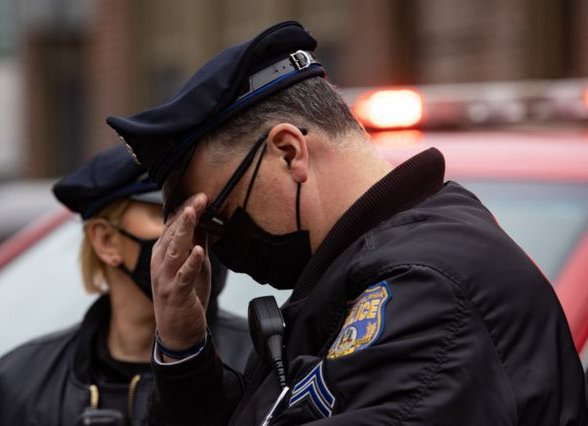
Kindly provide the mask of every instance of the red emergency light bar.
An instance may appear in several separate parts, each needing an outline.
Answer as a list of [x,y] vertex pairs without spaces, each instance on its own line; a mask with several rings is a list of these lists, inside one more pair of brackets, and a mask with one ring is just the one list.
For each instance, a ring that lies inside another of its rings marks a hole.
[[342,90],[342,95],[351,108],[355,116],[368,130],[386,130],[422,128],[486,127],[532,123],[584,123],[588,121],[588,79],[568,80],[539,80],[430,85],[423,85],[416,88],[389,87],[375,88],[350,88]]
[[373,129],[408,128],[416,126],[423,119],[423,100],[421,95],[414,90],[406,89],[383,89],[381,90],[375,90],[361,95],[353,106],[353,111],[358,120],[366,127]]

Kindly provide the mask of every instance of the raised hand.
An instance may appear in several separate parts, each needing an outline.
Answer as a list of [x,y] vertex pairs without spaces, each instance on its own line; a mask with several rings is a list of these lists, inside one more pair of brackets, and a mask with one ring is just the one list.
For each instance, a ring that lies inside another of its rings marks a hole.
[[186,201],[175,216],[168,221],[161,237],[154,247],[151,263],[151,271],[154,308],[157,328],[161,341],[167,348],[180,351],[194,346],[203,340],[206,332],[206,311],[210,295],[211,279],[211,268],[207,252],[206,235],[197,231],[198,223],[207,203],[205,194],[197,194]]

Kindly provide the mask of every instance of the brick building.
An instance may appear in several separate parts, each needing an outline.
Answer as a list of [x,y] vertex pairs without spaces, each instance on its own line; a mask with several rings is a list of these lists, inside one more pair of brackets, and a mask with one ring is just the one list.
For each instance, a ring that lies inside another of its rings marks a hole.
[[206,59],[222,48],[251,36],[279,20],[298,19],[320,40],[319,55],[329,71],[331,80],[341,86],[459,82],[588,76],[588,3],[584,0],[385,0],[173,0],[163,1],[119,0],[37,0],[19,13],[24,17],[19,48],[24,71],[25,88],[23,136],[27,160],[20,174],[27,177],[53,176],[66,172],[99,149],[115,142],[116,138],[103,121],[108,114],[128,114],[165,100]]

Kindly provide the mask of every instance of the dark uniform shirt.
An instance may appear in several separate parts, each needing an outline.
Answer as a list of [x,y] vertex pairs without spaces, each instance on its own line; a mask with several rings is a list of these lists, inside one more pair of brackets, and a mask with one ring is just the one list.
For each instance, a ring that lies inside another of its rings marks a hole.
[[[564,315],[552,287],[525,253],[503,232],[491,214],[475,196],[454,182],[443,183],[444,161],[439,151],[432,149],[405,162],[368,190],[336,223],[303,272],[289,301],[281,308],[286,323],[285,354],[289,390],[270,424],[283,425],[314,424],[339,425],[585,425],[584,375]],[[163,424],[213,424],[260,425],[281,391],[273,370],[258,359],[244,377],[222,366],[210,341],[198,357],[178,366],[154,366],[160,395],[153,414]]]

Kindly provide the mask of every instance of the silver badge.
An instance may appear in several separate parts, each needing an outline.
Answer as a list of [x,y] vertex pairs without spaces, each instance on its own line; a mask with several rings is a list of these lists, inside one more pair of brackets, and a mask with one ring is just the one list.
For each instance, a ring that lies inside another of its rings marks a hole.
[[122,142],[133,159],[137,164],[141,164],[140,163],[135,153],[134,152],[132,147],[125,141],[124,137],[123,137],[119,135],[119,137]]

